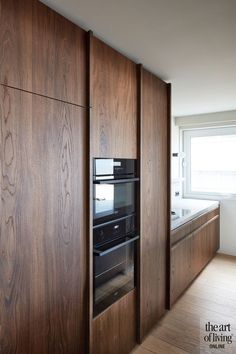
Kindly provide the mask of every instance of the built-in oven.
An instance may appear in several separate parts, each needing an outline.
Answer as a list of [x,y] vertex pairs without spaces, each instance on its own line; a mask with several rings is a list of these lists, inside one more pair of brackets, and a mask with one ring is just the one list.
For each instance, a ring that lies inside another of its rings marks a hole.
[[127,293],[135,287],[136,271],[137,245],[139,237],[137,216],[138,194],[138,190],[137,161],[130,159],[94,159],[93,186],[93,279],[94,295],[93,308],[94,316],[99,314],[114,302]]
[[136,160],[128,159],[94,159],[93,196],[93,216],[94,224],[98,224],[104,222],[134,213],[136,210],[136,182],[139,180],[136,175]]
[[96,226],[94,230],[94,247],[93,252],[94,256],[94,260],[93,264],[94,268],[94,316],[100,313],[114,302],[127,293],[135,287],[136,251],[137,249],[136,245],[139,238],[136,231],[135,215],[131,215],[108,223],[108,224]]

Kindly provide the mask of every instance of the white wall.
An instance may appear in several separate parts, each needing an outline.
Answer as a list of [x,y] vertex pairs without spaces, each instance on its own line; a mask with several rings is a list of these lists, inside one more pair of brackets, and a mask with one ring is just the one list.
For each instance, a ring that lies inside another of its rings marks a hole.
[[[181,182],[179,179],[180,176],[179,159],[178,157],[171,157],[171,196],[172,200],[178,199],[180,198],[182,193]],[[175,125],[175,121],[173,116],[172,118],[171,125],[171,152],[174,153],[179,153],[179,127]],[[175,197],[175,192],[179,192],[180,193],[179,197]]]
[[236,110],[231,111],[217,112],[212,113],[195,115],[175,117],[175,123],[179,126],[187,128],[188,127],[206,127],[221,126],[236,125]]
[[219,252],[227,254],[236,256],[236,199],[226,199],[221,201],[220,206],[220,214],[221,212],[220,221],[220,248]]
[[[225,199],[220,201],[220,247],[219,252],[230,255],[236,256],[236,199]],[[180,118],[172,119],[172,152],[179,152],[179,126],[174,124],[177,120],[177,124],[182,123],[188,122],[187,117],[183,117],[183,118],[180,122]],[[175,199],[174,194],[175,190],[180,188],[181,191],[181,183],[179,187],[177,183],[173,181],[180,176],[180,166],[176,158],[176,160],[172,158],[172,185],[171,184],[172,194],[172,200]],[[217,117],[222,120],[228,118],[232,120],[231,113],[233,112],[229,112],[227,116],[224,112],[220,112]],[[202,114],[201,122],[206,121],[213,117],[215,119],[215,114],[203,116]],[[196,126],[196,124],[192,124],[197,121],[193,115],[190,126]],[[236,110],[235,113],[234,120],[236,116]],[[195,121],[192,120],[195,119]]]
[[[178,153],[179,151],[179,127],[175,125],[175,121],[173,116],[172,118],[171,123],[171,149],[172,153]],[[171,169],[172,179],[180,177],[179,176],[179,169],[178,158],[173,158],[172,156],[171,165]]]

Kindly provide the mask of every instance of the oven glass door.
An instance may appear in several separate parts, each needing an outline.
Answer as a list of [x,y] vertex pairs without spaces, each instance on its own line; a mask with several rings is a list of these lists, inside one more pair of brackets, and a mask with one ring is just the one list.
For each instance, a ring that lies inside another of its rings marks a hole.
[[94,253],[94,308],[93,306],[94,313],[94,317],[135,287],[135,276],[134,269],[136,250],[136,241],[137,237],[132,238],[134,239],[124,238],[119,248],[119,241],[104,245],[104,249],[97,251],[99,253]]
[[134,213],[135,211],[135,182],[130,182],[118,183],[114,183],[94,184],[93,210],[94,220],[95,224],[111,220],[115,218]]

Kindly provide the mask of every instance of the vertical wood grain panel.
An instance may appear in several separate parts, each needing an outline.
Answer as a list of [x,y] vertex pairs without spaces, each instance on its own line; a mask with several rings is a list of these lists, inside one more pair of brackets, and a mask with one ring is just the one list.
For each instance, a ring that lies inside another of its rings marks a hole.
[[32,11],[33,0],[0,0],[0,83],[13,86],[31,91],[32,91]]
[[0,341],[0,352],[6,354],[66,354],[85,353],[87,322],[87,300],[86,257],[87,253],[86,236],[86,171],[85,167],[86,151],[85,139],[86,135],[86,113],[84,109],[16,90],[0,86],[1,154],[1,198],[0,281],[1,322]]
[[[182,234],[185,229],[186,233],[189,230],[194,229],[194,232],[182,236],[182,240],[178,242],[173,246],[171,248],[171,277],[170,282],[171,286],[170,299],[171,306],[190,284],[194,279],[200,273],[215,254],[219,247],[219,214],[218,216],[219,210],[218,208],[213,211],[205,214],[184,225],[186,226],[179,228],[175,231],[172,231],[172,236],[178,235],[178,233]],[[197,224],[198,228],[196,229]]]
[[171,136],[172,132],[171,131],[172,109],[172,90],[171,83],[168,83],[167,86],[167,205],[166,203],[167,211],[167,232],[166,255],[166,308],[170,310],[170,283],[171,251],[171,149],[172,151],[171,144]]
[[88,133],[87,137],[88,153],[88,157],[87,161],[88,165],[88,177],[89,175],[88,194],[88,241],[87,239],[88,247],[88,263],[87,276],[89,280],[89,288],[88,295],[89,299],[88,308],[88,321],[89,319],[88,328],[88,353],[92,353],[93,337],[93,328],[92,324],[93,318],[93,263],[93,166],[92,143],[91,139],[92,119],[92,112],[91,79],[91,71],[92,67],[91,64],[92,58],[91,56],[93,40],[93,35],[92,31],[87,31],[87,67],[86,71],[87,83],[87,106],[90,107],[87,112],[87,129]]
[[171,249],[171,284],[170,301],[172,305],[183,291],[187,287],[191,280],[191,255],[192,237],[191,233],[187,238],[181,241],[177,244]]
[[98,157],[137,158],[137,89],[136,66],[134,63],[98,39],[93,36],[92,63],[92,76],[91,85],[93,112],[92,130],[93,156]]
[[[191,273],[193,279],[201,270],[204,265],[204,255],[206,251],[206,233],[204,228],[197,231],[196,231],[192,234],[191,251]],[[184,264],[186,259],[182,257],[182,263]],[[188,270],[186,266],[186,271]]]
[[93,320],[93,345],[92,354],[129,354],[135,345],[136,333],[136,292],[134,289],[125,296],[120,299],[109,308],[102,313]]
[[41,3],[37,1],[33,1],[33,48],[33,54],[32,58],[33,64],[33,72],[32,91],[47,96],[63,100],[68,102],[86,106],[86,32],[80,28]]
[[168,227],[167,223],[168,217],[168,192],[169,188],[168,169],[169,164],[168,147],[168,99],[167,84],[160,80],[152,74],[143,69],[141,82],[142,88],[142,110],[141,133],[141,263],[140,326],[140,333],[141,339],[146,335],[151,328],[165,312],[166,290],[166,260],[167,238]]
[[87,105],[86,104],[86,32],[81,29],[52,10],[37,0],[0,0],[0,83],[20,89],[83,106]]
[[[29,282],[31,271],[31,263],[30,250],[27,243],[24,242],[24,235],[27,231],[27,227],[30,223],[31,215],[24,212],[20,205],[25,206],[30,197],[28,190],[32,189],[32,181],[28,178],[28,186],[24,181],[27,176],[29,157],[25,148],[24,139],[27,139],[28,149],[32,151],[32,139],[29,133],[31,126],[31,103],[30,101],[23,115],[21,121],[15,122],[14,115],[17,107],[25,106],[28,103],[18,94],[15,98],[15,103],[10,91],[0,86],[0,114],[1,134],[0,138],[1,168],[1,191],[0,210],[1,224],[0,247],[0,277],[1,325],[0,352],[8,354],[20,352],[22,349],[29,354],[29,337],[30,327],[28,307],[31,295]],[[17,233],[20,228],[21,232]]]
[[[213,224],[213,228],[211,236],[211,248],[213,252],[213,254],[217,252],[220,246],[220,215],[214,220]],[[219,214],[220,213],[220,209],[218,209]]]

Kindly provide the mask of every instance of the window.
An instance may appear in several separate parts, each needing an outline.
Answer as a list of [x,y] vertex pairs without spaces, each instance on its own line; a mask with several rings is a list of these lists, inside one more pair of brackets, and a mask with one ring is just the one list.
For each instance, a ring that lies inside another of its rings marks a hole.
[[184,194],[188,197],[219,197],[228,194],[236,194],[236,127],[227,127],[225,128],[217,128],[201,129],[187,130],[183,131],[183,150],[185,153],[185,157],[183,165],[183,172],[185,179]]

